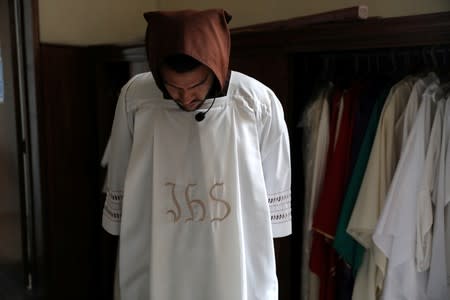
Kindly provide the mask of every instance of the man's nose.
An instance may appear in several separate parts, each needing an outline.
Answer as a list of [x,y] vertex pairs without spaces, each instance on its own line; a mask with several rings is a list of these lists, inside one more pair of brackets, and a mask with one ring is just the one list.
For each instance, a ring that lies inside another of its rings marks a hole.
[[179,99],[182,103],[183,104],[188,104],[192,101],[194,100],[193,94],[188,91],[181,91]]

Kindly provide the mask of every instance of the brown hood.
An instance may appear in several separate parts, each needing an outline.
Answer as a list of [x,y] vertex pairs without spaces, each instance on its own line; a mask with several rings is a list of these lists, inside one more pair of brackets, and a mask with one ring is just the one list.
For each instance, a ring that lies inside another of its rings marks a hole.
[[227,24],[231,20],[231,16],[225,10],[219,9],[212,9],[201,11],[192,10],[172,11],[158,11],[145,13],[144,16],[148,23],[146,34],[146,45],[149,67],[152,72],[158,87],[164,94],[164,98],[170,98],[160,77],[159,70],[165,58],[172,55],[179,54],[189,55],[211,69],[215,75],[217,80],[210,94],[218,97],[226,95],[230,73],[229,67],[230,45],[230,32]]

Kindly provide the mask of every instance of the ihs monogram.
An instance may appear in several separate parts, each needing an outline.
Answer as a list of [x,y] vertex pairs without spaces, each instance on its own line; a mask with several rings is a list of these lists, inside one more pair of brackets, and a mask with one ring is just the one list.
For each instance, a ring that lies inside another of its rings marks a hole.
[[[184,191],[185,203],[187,208],[183,209],[181,203],[177,198],[175,190],[177,184],[169,182],[164,185],[171,187],[171,193],[172,201],[174,205],[174,209],[168,209],[167,214],[173,216],[173,222],[176,223],[182,221],[182,217],[185,215],[184,222],[192,221],[197,222],[219,222],[225,220],[231,212],[231,206],[226,200],[220,199],[214,195],[214,190],[225,185],[222,183],[217,183],[212,186],[209,191],[209,200],[191,199],[190,194],[190,189],[196,186],[196,184],[187,184]],[[226,210],[220,215],[215,216],[211,215],[208,216],[207,209],[211,205],[220,205]],[[195,208],[200,211],[196,212]]]

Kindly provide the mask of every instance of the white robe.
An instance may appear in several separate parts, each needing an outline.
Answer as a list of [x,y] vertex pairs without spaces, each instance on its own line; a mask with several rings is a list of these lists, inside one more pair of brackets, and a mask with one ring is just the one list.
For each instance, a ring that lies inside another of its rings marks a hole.
[[427,87],[433,83],[439,84],[440,81],[436,74],[431,71],[426,77],[420,78],[415,82],[410,94],[404,113],[403,124],[402,145],[402,149],[404,148],[407,139],[416,118],[418,109],[419,109],[421,102],[423,93],[424,93]]
[[[184,112],[172,101],[162,99],[150,73],[138,74],[124,86],[117,107],[111,138],[108,160],[107,196],[103,219],[103,227],[112,234],[120,234],[118,278],[122,300],[171,300],[175,299],[192,300],[274,300],[278,297],[273,238],[291,234],[290,195],[290,164],[288,135],[281,104],[271,90],[254,79],[236,72],[232,72],[227,96],[216,99],[215,103],[202,122],[194,121],[195,112]],[[201,109],[206,109],[213,102],[208,98]]]
[[[445,161],[449,158],[446,155],[446,150],[450,137],[450,97],[445,102],[445,108],[437,112],[442,120],[442,137],[440,147],[440,154],[436,169],[437,173],[437,178],[435,187],[432,194],[433,198],[434,209],[433,216],[432,241],[430,241],[431,253],[429,271],[429,276],[426,288],[427,296],[431,300],[450,299],[449,289],[447,285],[447,264],[450,257],[446,257],[445,246],[445,226],[444,222],[445,212],[445,208],[448,203],[445,195],[446,165]],[[431,203],[428,203],[429,207],[432,208]]]
[[[434,188],[434,178],[437,176],[431,176],[431,172],[435,169],[436,166],[432,164],[428,164],[428,174],[423,179],[420,194],[418,199],[416,239],[416,265],[417,271],[421,272],[427,270],[429,266],[431,254],[431,227],[433,218],[431,204],[432,199],[431,195]],[[439,80],[434,73],[430,73],[426,78],[420,79],[416,82],[415,87],[419,84],[420,94],[419,92],[414,95],[414,99],[409,99],[408,107],[411,102],[418,103],[417,108],[423,99],[422,95],[425,90],[425,88],[433,83],[439,84]],[[413,118],[411,118],[411,124],[413,124]],[[415,91],[413,87],[412,95]],[[416,115],[414,112],[414,119]]]
[[[444,183],[445,189],[445,223],[445,255],[447,259],[446,264],[447,262],[447,286],[450,291],[450,204],[449,206],[450,200],[450,133],[447,131],[450,130],[450,107],[446,112],[446,122],[445,129],[449,135],[446,148],[445,171]],[[446,102],[449,102],[450,100],[448,97]]]
[[[389,260],[382,299],[391,300],[397,299],[420,300],[426,299],[425,292],[426,272],[417,272],[415,264],[417,208],[417,198],[420,193],[421,183],[423,176],[433,176],[425,173],[427,148],[432,147],[431,151],[435,152],[439,149],[440,141],[440,132],[436,132],[436,128],[440,129],[439,121],[433,122],[437,106],[436,102],[432,100],[432,95],[439,86],[432,84],[425,92],[415,121],[403,150],[387,195],[385,205],[373,237],[374,242]],[[435,160],[435,156],[431,155],[428,163],[432,164]],[[429,166],[430,171],[434,166]]]
[[316,208],[323,181],[325,171],[327,154],[329,142],[330,112],[328,100],[329,94],[333,86],[329,84],[323,87],[316,98],[306,109],[298,125],[302,130],[304,138],[302,138],[304,158],[305,195],[304,202],[303,231],[302,274],[301,272],[302,284],[302,299],[307,300],[319,299],[319,278],[309,270],[309,262],[311,246],[311,236],[313,216]]

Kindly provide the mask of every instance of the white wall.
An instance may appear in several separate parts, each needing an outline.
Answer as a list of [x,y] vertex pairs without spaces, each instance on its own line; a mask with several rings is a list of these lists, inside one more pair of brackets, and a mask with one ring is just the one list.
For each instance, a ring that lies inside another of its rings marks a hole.
[[50,43],[74,45],[86,45],[116,43],[124,44],[140,42],[145,34],[145,29],[146,23],[143,17],[143,12],[156,9],[157,7],[157,0],[38,0],[39,7],[40,39],[42,43]]
[[[230,27],[236,27],[312,14],[356,5],[362,2],[354,0],[246,0],[121,0],[39,0],[40,36],[41,42],[76,45],[87,45],[111,43],[127,44],[143,42],[146,23],[142,16],[143,11],[158,9],[176,9],[187,8],[202,9],[219,7],[227,9],[233,16]],[[450,11],[450,0],[366,0],[364,4],[369,6],[369,16],[379,16],[386,17],[411,15],[444,11]]]

